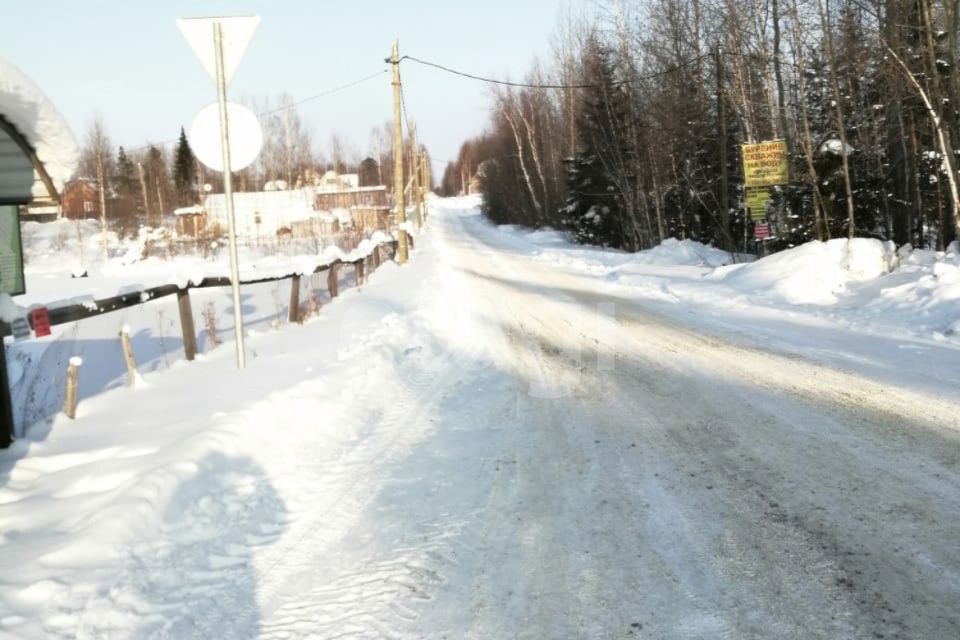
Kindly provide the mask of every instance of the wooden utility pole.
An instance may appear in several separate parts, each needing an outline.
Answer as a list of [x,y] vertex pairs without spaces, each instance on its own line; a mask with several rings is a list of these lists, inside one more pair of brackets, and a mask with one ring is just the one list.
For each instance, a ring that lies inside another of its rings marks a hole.
[[[721,220],[724,238],[732,238],[729,221],[729,206],[727,160],[727,139],[725,102],[723,88],[723,46],[718,42],[715,49],[716,69],[716,92],[719,127],[719,154],[720,176],[720,198]],[[730,250],[735,249],[731,245]]]
[[396,203],[396,222],[398,229],[398,264],[404,264],[408,258],[408,242],[405,228],[406,218],[403,173],[403,144],[401,102],[401,89],[399,63],[398,43],[394,40],[390,62],[393,67],[394,125],[394,188]]
[[427,153],[425,149],[421,149],[420,163],[422,180],[421,185],[422,189],[421,193],[422,193],[423,218],[426,219],[427,212],[426,201],[427,194],[431,191],[432,186],[430,173],[429,160]]
[[425,148],[422,150],[423,160],[423,164],[425,175],[425,187],[428,193],[432,191],[432,174],[429,157]]
[[422,185],[422,169],[419,164],[419,156],[416,137],[415,123],[411,120],[408,124],[408,129],[410,133],[411,149],[410,155],[411,157],[411,197],[415,203],[416,221],[418,230],[422,228],[423,215],[422,214],[422,193],[421,189]]

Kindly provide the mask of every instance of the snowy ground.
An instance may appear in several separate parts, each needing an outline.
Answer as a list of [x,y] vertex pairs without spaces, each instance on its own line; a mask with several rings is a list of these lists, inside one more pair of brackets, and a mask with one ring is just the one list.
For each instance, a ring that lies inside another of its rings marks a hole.
[[[62,408],[67,364],[71,357],[80,357],[84,363],[78,391],[81,401],[126,383],[126,371],[118,335],[124,327],[129,329],[133,349],[141,372],[153,372],[178,366],[184,358],[178,307],[172,296],[112,313],[53,328],[51,337],[14,343],[8,353],[15,421],[19,436],[25,426],[52,418]],[[103,261],[99,221],[91,220],[78,222],[63,220],[51,223],[26,222],[22,230],[26,259],[27,294],[12,298],[0,296],[0,319],[8,322],[34,305],[91,304],[96,300],[163,285],[197,283],[207,277],[230,277],[228,248],[214,241],[205,255],[194,254],[141,258],[150,236],[120,240],[115,233],[108,234],[108,259]],[[349,261],[369,254],[376,243],[389,239],[378,231],[348,252],[332,244],[306,240],[254,243],[240,247],[241,278],[245,280],[285,276],[292,273],[311,274],[316,267],[338,259]],[[199,352],[211,352],[215,341],[230,340],[234,329],[231,290],[227,287],[191,290]],[[285,325],[289,316],[290,279],[243,287],[241,299],[246,329],[254,335]],[[309,309],[329,302],[325,272],[301,278],[300,305]],[[339,271],[341,286],[355,283],[354,269],[346,266]]]
[[[727,257],[694,245],[669,246],[636,256],[569,246],[554,233],[492,228],[477,215],[470,200],[434,201],[434,214],[409,266],[386,265],[362,288],[349,290],[304,326],[258,327],[250,338],[250,368],[235,372],[229,343],[193,362],[146,369],[138,387],[101,390],[83,399],[77,420],[43,419],[0,458],[0,637],[475,638],[948,638],[960,636],[960,416],[955,255],[919,254],[889,275],[870,272],[893,267],[890,256],[868,245],[842,254],[833,246],[739,267],[718,267]],[[817,279],[782,284],[806,262],[817,266]],[[252,308],[270,297],[252,293]]]

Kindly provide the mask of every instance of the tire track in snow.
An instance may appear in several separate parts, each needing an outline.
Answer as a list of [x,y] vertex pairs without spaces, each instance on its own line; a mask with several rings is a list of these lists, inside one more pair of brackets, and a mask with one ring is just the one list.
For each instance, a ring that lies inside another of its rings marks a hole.
[[[943,542],[955,538],[957,523],[957,405],[953,402],[900,389],[887,389],[859,377],[807,361],[704,336],[637,309],[627,300],[613,298],[625,317],[613,331],[622,355],[606,406],[597,407],[618,437],[644,438],[636,453],[648,473],[633,480],[648,505],[637,510],[647,525],[636,545],[657,557],[634,563],[652,602],[660,602],[667,614],[643,627],[666,637],[782,637],[786,638],[949,637],[957,632],[957,615],[946,610],[945,603],[956,601],[958,557]],[[477,248],[472,268],[489,288],[501,321],[511,316],[523,324],[512,359],[529,364],[531,380],[552,379],[567,366],[561,355],[570,342],[557,318],[569,319],[575,327],[586,327],[591,308],[612,298],[592,291],[588,280],[527,265],[526,261],[504,258],[488,248]],[[585,376],[591,393],[600,398],[608,386]],[[917,506],[918,514],[896,512],[897,504]],[[570,416],[561,416],[556,424],[570,430]],[[509,305],[525,293],[527,306]],[[462,242],[467,254],[479,243]],[[589,420],[592,427],[602,427],[605,420]],[[532,358],[521,353],[540,346]],[[523,272],[523,279],[503,276]]]
[[[262,638],[310,637],[403,637],[399,630],[417,619],[419,610],[444,580],[442,569],[448,563],[446,547],[448,539],[457,535],[457,524],[426,522],[417,527],[417,546],[399,546],[367,557],[360,567],[337,554],[337,547],[372,544],[369,539],[351,542],[345,536],[366,536],[357,524],[381,490],[383,469],[407,454],[410,446],[428,435],[435,427],[430,416],[438,397],[458,378],[454,373],[466,366],[466,362],[421,336],[416,345],[402,349],[404,369],[390,377],[402,382],[402,388],[386,399],[378,389],[367,387],[350,404],[361,411],[349,419],[368,426],[369,431],[338,460],[339,477],[329,478],[320,473],[316,506],[298,515],[297,532],[275,552],[261,576],[264,617]],[[303,567],[290,572],[287,567]],[[324,495],[334,488],[334,495]]]

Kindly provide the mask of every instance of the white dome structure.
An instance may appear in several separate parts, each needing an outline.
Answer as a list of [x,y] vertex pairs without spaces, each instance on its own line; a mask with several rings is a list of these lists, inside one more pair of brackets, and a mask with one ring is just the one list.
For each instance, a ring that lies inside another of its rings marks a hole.
[[16,67],[0,58],[0,203],[23,199],[24,183],[30,182],[28,195],[35,199],[57,201],[65,183],[72,177],[79,160],[79,146],[65,121],[44,93]]

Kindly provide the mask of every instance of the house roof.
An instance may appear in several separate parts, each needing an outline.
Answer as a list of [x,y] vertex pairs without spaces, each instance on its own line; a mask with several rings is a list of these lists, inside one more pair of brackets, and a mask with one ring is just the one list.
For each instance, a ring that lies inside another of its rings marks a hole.
[[318,190],[322,192],[337,191],[359,187],[359,174],[338,174],[332,170],[328,170],[320,179],[317,185]]
[[[258,212],[265,216],[269,215],[283,218],[289,221],[309,218],[315,216],[314,197],[314,190],[309,188],[295,190],[250,192],[237,192],[233,194],[234,208],[238,216],[248,216]],[[226,217],[226,202],[224,194],[209,194],[204,201],[204,208],[213,218]]]
[[173,212],[176,216],[204,214],[206,209],[199,205],[193,205],[189,206],[177,208]]

